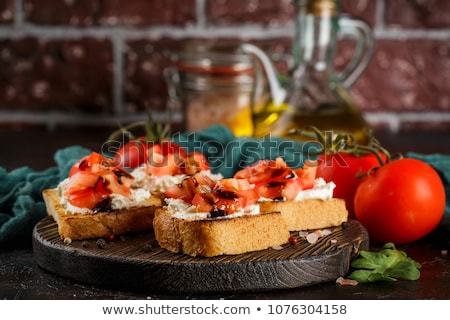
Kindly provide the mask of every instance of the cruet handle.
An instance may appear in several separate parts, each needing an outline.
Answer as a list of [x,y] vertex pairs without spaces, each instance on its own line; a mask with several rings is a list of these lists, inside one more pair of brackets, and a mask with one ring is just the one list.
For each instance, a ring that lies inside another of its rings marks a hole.
[[341,81],[345,88],[350,88],[366,69],[372,57],[374,49],[374,35],[370,26],[364,21],[350,16],[342,15],[339,19],[339,34],[351,36],[356,39],[356,46],[355,53],[345,69],[340,75]]
[[256,46],[248,43],[241,44],[241,49],[246,53],[254,55],[262,64],[266,73],[267,78],[269,82],[270,91],[273,103],[277,106],[283,103],[287,94],[285,89],[281,85],[278,78],[277,73],[270,59],[265,52]]
[[176,107],[179,102],[179,90],[180,80],[178,72],[176,68],[172,67],[167,68],[163,70],[163,75],[166,83],[167,89],[168,100],[167,101],[167,108],[172,111],[176,109]]

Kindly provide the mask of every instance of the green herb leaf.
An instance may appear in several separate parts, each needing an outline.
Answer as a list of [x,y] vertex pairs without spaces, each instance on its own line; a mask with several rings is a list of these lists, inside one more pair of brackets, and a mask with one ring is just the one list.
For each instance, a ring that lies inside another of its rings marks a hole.
[[351,267],[355,269],[349,276],[349,278],[358,281],[359,283],[381,281],[395,281],[398,279],[411,280],[415,280],[419,279],[421,265],[407,256],[405,252],[396,249],[395,245],[392,243],[386,243],[379,252],[374,252],[362,250],[358,258],[352,261]]

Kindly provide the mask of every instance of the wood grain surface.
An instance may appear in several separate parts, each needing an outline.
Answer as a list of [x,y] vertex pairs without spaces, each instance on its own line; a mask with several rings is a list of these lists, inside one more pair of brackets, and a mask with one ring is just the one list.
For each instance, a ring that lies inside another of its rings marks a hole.
[[369,245],[368,234],[364,227],[355,220],[349,220],[346,225],[333,228],[331,234],[320,238],[315,244],[310,244],[298,233],[293,233],[298,239],[297,244],[286,244],[281,248],[271,249],[232,256],[220,256],[211,258],[193,257],[169,252],[159,247],[152,233],[128,235],[116,238],[112,242],[96,239],[66,243],[60,239],[55,221],[50,217],[45,217],[35,227],[33,233],[33,252],[38,265],[51,273],[83,283],[109,288],[133,290],[143,292],[192,293],[255,292],[302,287],[333,280],[348,273],[351,259],[362,249],[367,250]]

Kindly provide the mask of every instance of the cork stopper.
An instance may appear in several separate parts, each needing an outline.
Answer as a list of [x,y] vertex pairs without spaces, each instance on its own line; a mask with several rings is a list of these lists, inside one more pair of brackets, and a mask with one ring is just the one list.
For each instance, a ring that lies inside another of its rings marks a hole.
[[340,0],[304,0],[306,1],[302,1],[305,8],[306,14],[311,14],[319,16],[335,16],[339,14],[340,8]]

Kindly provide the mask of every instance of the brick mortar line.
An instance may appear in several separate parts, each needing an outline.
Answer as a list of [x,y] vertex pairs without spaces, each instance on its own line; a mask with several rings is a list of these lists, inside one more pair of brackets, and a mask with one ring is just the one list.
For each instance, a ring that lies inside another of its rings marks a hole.
[[[147,113],[142,112],[125,115],[98,114],[94,115],[75,113],[66,113],[54,111],[38,113],[37,112],[17,111],[16,112],[0,111],[0,124],[22,123],[35,124],[42,124],[46,126],[49,131],[54,130],[55,127],[62,125],[76,125],[97,126],[101,127],[110,125],[117,126],[118,122],[123,124],[142,120],[147,118]],[[154,114],[155,121],[161,121],[166,119],[167,115],[161,112],[159,112]],[[174,122],[181,122],[181,115],[173,115]]]
[[434,30],[426,29],[375,29],[374,31],[376,39],[400,40],[417,39],[449,40],[450,38],[450,29],[432,29]]
[[293,32],[293,28],[274,28],[268,29],[255,25],[251,26],[247,25],[242,27],[227,27],[203,29],[195,26],[184,28],[157,26],[158,27],[138,28],[114,27],[88,27],[84,28],[59,26],[38,26],[30,24],[26,24],[17,29],[15,26],[0,26],[0,38],[13,39],[28,36],[37,36],[43,38],[78,38],[86,36],[105,37],[110,37],[118,32],[125,38],[135,39],[136,38],[161,38],[167,36],[175,38],[182,38],[204,36],[223,36],[236,37],[236,34],[246,37],[254,36],[257,37],[278,37]]
[[205,28],[206,26],[207,21],[206,14],[206,0],[196,0],[196,10],[197,22],[196,24],[198,28]]
[[23,0],[14,0],[13,7],[14,21],[14,25],[16,28],[20,28],[23,24],[25,19],[24,20]]
[[125,113],[123,101],[124,93],[124,59],[125,59],[123,55],[125,51],[125,47],[124,40],[120,33],[113,36],[112,40],[113,50],[113,84],[112,93],[113,110],[114,114],[120,116]]
[[[8,26],[0,26],[0,39],[12,39],[30,36],[34,36],[42,38],[79,38],[87,36],[98,37],[111,37],[119,33],[125,39],[147,38],[154,39],[165,37],[179,38],[196,37],[235,37],[244,38],[267,39],[282,37],[293,37],[294,25],[275,28],[273,27],[269,28],[259,25],[248,25],[229,27],[212,27],[204,29],[198,26],[183,28],[158,26],[154,27],[141,28],[111,27],[85,27],[49,26],[35,25],[26,23],[18,27],[14,25]],[[376,39],[392,39],[397,40],[426,38],[428,39],[445,40],[450,38],[450,29],[396,29],[374,28],[374,31]]]
[[374,30],[381,29],[379,30],[383,30],[385,27],[385,22],[384,17],[386,10],[385,6],[386,8],[385,0],[377,0],[375,11],[375,25]]

